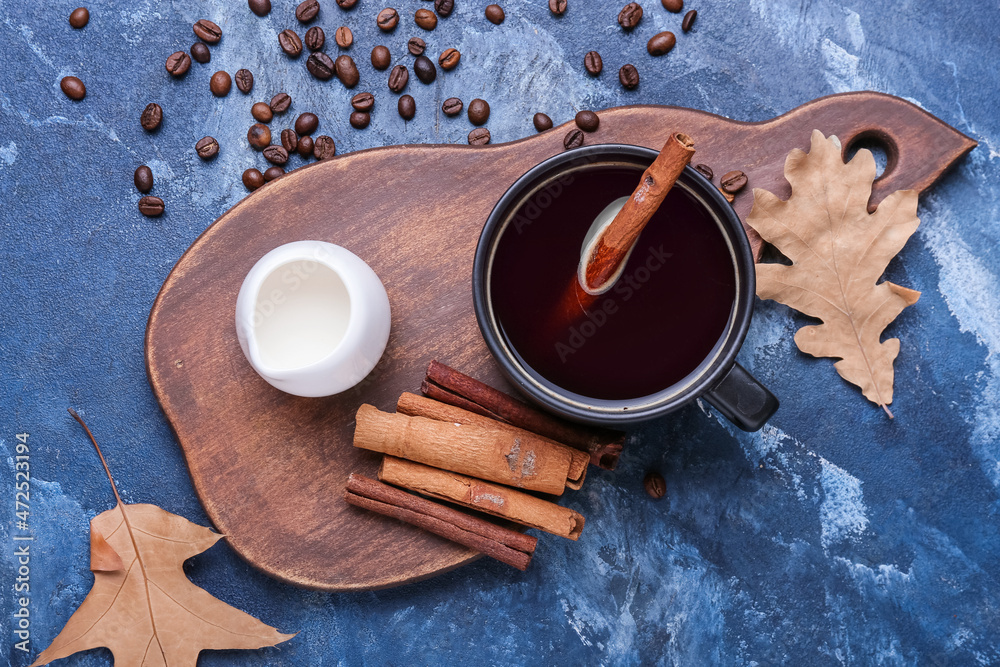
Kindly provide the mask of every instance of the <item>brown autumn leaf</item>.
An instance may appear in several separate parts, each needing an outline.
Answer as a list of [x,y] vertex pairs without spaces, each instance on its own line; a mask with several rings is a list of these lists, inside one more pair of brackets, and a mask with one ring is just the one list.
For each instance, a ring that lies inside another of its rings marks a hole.
[[814,129],[808,155],[797,148],[789,153],[783,170],[793,192],[786,202],[766,190],[754,189],[754,206],[746,222],[792,261],[792,265],[766,264],[757,265],[757,294],[763,299],[774,299],[812,317],[822,320],[822,324],[803,327],[794,336],[799,350],[813,356],[838,358],[835,368],[844,379],[860,387],[865,397],[887,410],[893,398],[893,363],[900,349],[899,339],[879,340],[885,328],[908,306],[918,301],[919,292],[887,282],[878,283],[889,261],[899,252],[918,226],[916,191],[896,191],[884,199],[872,215],[866,209],[877,169],[871,151],[861,149],[849,163],[843,163],[839,141]]

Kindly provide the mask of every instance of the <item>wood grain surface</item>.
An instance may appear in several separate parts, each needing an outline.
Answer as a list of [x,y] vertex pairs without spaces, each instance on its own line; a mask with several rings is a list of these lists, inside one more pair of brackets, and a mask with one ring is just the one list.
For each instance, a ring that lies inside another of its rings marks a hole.
[[[363,401],[390,412],[403,391],[417,391],[429,360],[436,358],[475,377],[506,388],[480,336],[473,311],[471,277],[474,250],[482,226],[495,203],[521,173],[560,151],[570,124],[515,142],[484,147],[401,145],[358,152],[298,169],[247,196],[207,229],[185,253],[166,280],[152,308],[146,334],[146,363],[151,386],[180,442],[197,493],[211,520],[240,555],[264,572],[295,585],[335,591],[376,589],[412,582],[458,567],[478,557],[474,552],[404,524],[348,506],[342,497],[350,471],[375,477],[379,457],[351,446],[355,412]],[[322,399],[297,398],[277,391],[255,374],[239,348],[234,325],[236,295],[244,277],[259,257],[280,244],[313,238],[345,246],[372,266],[387,288],[394,320],[384,359],[361,385],[341,395]],[[807,149],[813,128],[841,137],[845,150],[860,138],[873,138],[887,147],[888,167],[873,189],[872,207],[894,189],[926,189],[976,143],[909,102],[885,94],[862,92],[824,97],[764,123],[741,123],[697,110],[657,106],[623,107],[602,111],[599,131],[587,135],[586,144],[625,143],[660,149],[672,131],[692,135],[698,151],[693,162],[709,164],[718,178],[736,168],[748,174],[749,184],[733,204],[742,219],[750,212],[753,187],[765,188],[786,199],[790,190],[782,175],[785,156],[793,148]]]

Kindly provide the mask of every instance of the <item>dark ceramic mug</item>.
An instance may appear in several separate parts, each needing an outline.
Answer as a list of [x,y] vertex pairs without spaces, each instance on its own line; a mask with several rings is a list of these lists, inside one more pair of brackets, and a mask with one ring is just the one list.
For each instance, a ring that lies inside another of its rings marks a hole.
[[491,289],[491,276],[499,242],[510,229],[529,199],[551,183],[566,182],[569,175],[584,174],[586,170],[616,168],[635,169],[635,179],[657,157],[657,152],[643,147],[624,145],[596,145],[568,151],[547,160],[527,172],[512,185],[493,209],[485,224],[474,259],[473,280],[474,307],[479,325],[487,345],[510,381],[535,403],[565,418],[586,423],[611,426],[645,421],[661,416],[702,397],[743,430],[759,430],[778,408],[776,397],[734,361],[749,327],[755,299],[755,269],[750,247],[741,223],[731,206],[714,186],[695,170],[687,166],[675,185],[692,198],[720,229],[732,261],[735,294],[722,334],[712,348],[683,379],[650,394],[627,400],[595,399],[558,386],[531,367],[511,344],[494,310]]

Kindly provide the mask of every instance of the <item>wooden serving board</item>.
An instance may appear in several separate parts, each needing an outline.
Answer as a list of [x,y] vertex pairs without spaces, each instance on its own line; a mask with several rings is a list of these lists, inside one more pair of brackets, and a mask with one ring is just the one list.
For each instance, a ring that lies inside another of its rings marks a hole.
[[[350,471],[374,475],[379,457],[351,446],[355,412],[363,401],[391,411],[400,392],[417,390],[428,362],[435,358],[498,386],[506,386],[481,339],[473,312],[471,282],[473,257],[480,230],[495,203],[512,183],[532,166],[562,151],[568,124],[513,143],[480,147],[452,145],[402,145],[357,152],[295,170],[246,197],[209,227],[181,258],[165,282],[151,310],[146,337],[146,359],[150,383],[182,447],[197,494],[216,527],[247,561],[269,574],[295,585],[334,591],[377,589],[415,581],[455,568],[478,557],[474,552],[403,524],[349,506],[341,499]],[[239,348],[234,326],[235,299],[244,276],[261,256],[278,245],[301,239],[323,240],[344,246],[369,263],[386,285],[392,308],[392,331],[384,358],[359,388],[325,399],[296,398],[276,390],[256,375]],[[884,143],[889,165],[874,187],[872,205],[896,189],[926,189],[976,143],[910,103],[893,96],[864,92],[820,98],[770,121],[746,124],[689,108],[638,106],[603,110],[599,131],[587,135],[586,144],[625,143],[659,149],[672,131],[685,131],[697,142],[696,162],[711,166],[718,180],[727,170],[743,169],[751,184],[734,201],[735,210],[745,219],[752,205],[752,187],[766,188],[784,198],[790,193],[782,172],[785,156],[793,147],[807,149],[812,129],[839,136],[846,148],[863,137]]]

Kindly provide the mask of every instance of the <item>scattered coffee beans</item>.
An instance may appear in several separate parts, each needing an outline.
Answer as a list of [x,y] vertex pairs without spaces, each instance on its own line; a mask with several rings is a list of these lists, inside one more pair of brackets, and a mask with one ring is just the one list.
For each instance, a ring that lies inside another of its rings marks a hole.
[[408,83],[409,76],[408,69],[403,65],[397,65],[391,70],[388,80],[388,87],[393,92],[398,93],[405,89]]
[[282,145],[288,153],[294,153],[298,147],[299,137],[295,130],[291,129],[286,129],[281,132],[280,139]]
[[445,100],[442,105],[442,110],[445,115],[449,117],[454,117],[461,113],[464,107],[463,103],[459,98],[453,97]]
[[351,57],[347,55],[339,55],[335,62],[335,71],[338,78],[344,86],[350,89],[357,85],[360,79],[359,72],[355,63]]
[[313,154],[314,142],[311,136],[300,137],[298,142],[297,151],[302,158],[310,158]]
[[305,0],[296,7],[295,13],[297,20],[303,23],[306,23],[316,18],[320,10],[320,5],[318,0]]
[[425,84],[430,84],[436,79],[437,73],[437,69],[431,60],[425,56],[421,55],[416,58],[413,64],[414,72],[418,79]]
[[669,11],[675,13],[679,13],[683,8],[683,0],[661,0],[663,7]]
[[375,99],[373,94],[368,92],[363,92],[354,96],[351,100],[352,107],[356,110],[361,112],[370,113],[374,105]]
[[389,32],[395,29],[398,24],[399,17],[397,11],[392,8],[386,8],[379,12],[377,16],[377,24],[380,29],[386,32]]
[[149,103],[144,109],[140,117],[140,123],[143,129],[149,132],[156,130],[161,124],[163,115],[162,108],[157,103]]
[[434,29],[437,25],[438,18],[431,10],[421,8],[417,10],[414,17],[416,24],[421,28],[429,31]]
[[408,40],[407,47],[411,55],[418,56],[423,55],[426,49],[426,44],[424,40],[418,37],[413,37]]
[[349,121],[352,126],[356,129],[364,129],[370,124],[370,114],[365,112],[355,111],[350,114]]
[[263,174],[263,178],[265,182],[269,182],[274,180],[285,174],[285,170],[279,166],[272,166],[265,170]]
[[492,23],[498,25],[504,21],[505,17],[504,11],[497,3],[486,6],[485,13],[486,18]]
[[242,181],[246,188],[251,191],[258,189],[265,184],[264,176],[257,168],[249,168],[243,172]]
[[270,145],[263,149],[263,156],[271,163],[280,166],[286,164],[288,157],[288,152],[282,145]]
[[410,120],[415,116],[416,106],[414,98],[409,95],[403,95],[398,99],[397,109],[400,116],[405,120]]
[[306,135],[312,135],[318,127],[319,120],[317,116],[310,112],[306,112],[299,115],[295,122],[294,127],[296,133],[301,136]]
[[317,51],[322,49],[325,44],[325,33],[321,27],[317,26],[312,26],[306,33],[304,39],[305,46],[311,51]]
[[262,123],[269,123],[273,117],[273,110],[268,104],[261,102],[257,102],[252,105],[251,110],[251,115],[258,121]]
[[335,156],[336,152],[336,146],[334,141],[330,136],[323,135],[315,139],[314,143],[313,152],[316,158],[320,160],[329,159]]
[[737,170],[725,173],[721,178],[720,183],[722,190],[726,193],[735,195],[747,185],[748,179],[744,172]]
[[334,61],[325,52],[317,51],[310,54],[306,62],[306,67],[310,74],[316,78],[325,81],[331,79],[334,75],[336,71],[336,66]]
[[468,108],[468,117],[471,123],[478,126],[486,123],[490,115],[490,108],[488,103],[484,100],[477,98],[471,101]]
[[692,9],[686,13],[682,21],[682,31],[686,33],[691,30],[695,21],[697,17],[697,10]]
[[247,134],[249,145],[257,150],[262,150],[271,144],[271,133],[268,127],[260,123],[256,123],[250,127]]
[[567,0],[549,0],[549,3],[548,3],[550,11],[555,15],[559,16],[565,14],[567,7]]
[[189,70],[191,63],[191,59],[188,54],[182,51],[177,51],[170,55],[165,62],[165,67],[169,74],[175,77],[183,76]]
[[351,9],[357,4],[358,0],[336,0],[338,6],[343,9]]
[[251,11],[258,16],[262,17],[267,15],[271,10],[271,4],[270,0],[248,0],[248,4]]
[[82,80],[74,76],[67,76],[62,79],[60,83],[60,87],[67,97],[75,101],[82,100],[86,94],[86,89]]
[[598,129],[600,122],[598,115],[592,111],[586,110],[576,113],[575,121],[578,127],[586,132],[593,132]]
[[191,58],[195,61],[202,64],[208,63],[212,57],[208,46],[204,43],[199,41],[192,45],[190,49]]
[[597,76],[603,71],[603,62],[600,54],[596,51],[590,51],[585,54],[584,63],[585,68],[591,76]]
[[347,26],[340,26],[335,32],[335,41],[338,46],[343,49],[349,48],[353,43],[353,33]]
[[289,56],[296,59],[302,52],[302,44],[301,40],[295,32],[289,28],[279,33],[278,38],[279,44],[282,50]]
[[440,17],[445,18],[451,14],[454,8],[454,0],[434,0],[435,10]]
[[538,132],[542,132],[552,128],[553,127],[553,123],[550,117],[543,113],[538,112],[533,116],[533,125]]
[[156,217],[160,215],[164,212],[164,201],[158,197],[146,195],[139,199],[138,206],[139,212],[143,215],[149,217]]
[[213,95],[217,97],[224,97],[231,91],[232,80],[229,74],[224,71],[217,71],[212,76],[210,80],[210,89]]
[[652,471],[647,473],[643,481],[643,484],[646,491],[653,499],[662,499],[666,493],[666,487],[664,478],[658,472]]
[[585,139],[583,131],[578,128],[573,128],[566,135],[563,142],[566,149],[570,149],[579,147],[583,145]]
[[641,21],[643,14],[643,9],[637,2],[631,2],[624,6],[618,16],[618,22],[625,31],[630,31],[636,27]]
[[388,48],[382,45],[378,45],[373,48],[371,55],[371,62],[373,67],[377,70],[382,71],[388,68],[391,63],[391,54]]
[[254,82],[253,74],[247,69],[239,69],[234,76],[235,82],[237,87],[242,93],[247,94],[252,90]]
[[292,101],[291,97],[287,94],[282,92],[274,95],[270,101],[269,106],[271,110],[274,114],[281,114],[285,112],[290,108]]
[[89,21],[89,10],[85,7],[80,7],[72,11],[69,17],[69,24],[75,29],[80,29],[86,26]]
[[491,137],[490,131],[484,127],[480,127],[472,130],[468,136],[468,142],[470,145],[477,146],[485,145],[490,143]]
[[154,184],[152,169],[145,165],[141,165],[134,171],[134,184],[138,191],[145,194],[151,190]]
[[219,26],[213,22],[206,19],[201,19],[193,25],[194,34],[200,39],[209,44],[215,44],[219,42],[222,36],[222,32]]
[[714,172],[708,165],[702,164],[698,164],[693,168],[710,181],[714,178]]
[[676,36],[671,32],[665,31],[655,35],[647,42],[647,49],[648,53],[653,56],[661,56],[670,52],[674,47],[676,43]]
[[461,56],[460,52],[454,48],[447,48],[439,57],[439,64],[444,70],[449,71],[455,68],[459,64]]
[[206,136],[199,140],[195,146],[197,154],[204,160],[208,160],[213,158],[219,153],[219,144],[212,136]]
[[630,91],[639,85],[639,73],[633,64],[626,64],[619,70],[619,79],[622,86]]

